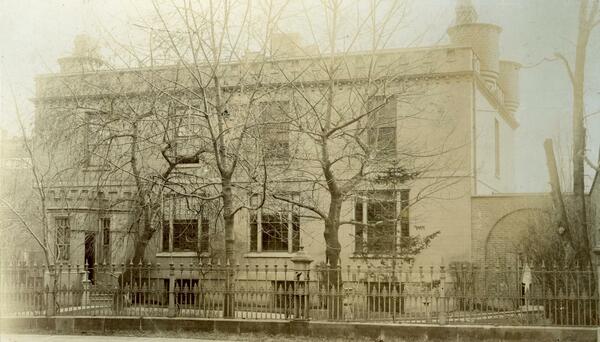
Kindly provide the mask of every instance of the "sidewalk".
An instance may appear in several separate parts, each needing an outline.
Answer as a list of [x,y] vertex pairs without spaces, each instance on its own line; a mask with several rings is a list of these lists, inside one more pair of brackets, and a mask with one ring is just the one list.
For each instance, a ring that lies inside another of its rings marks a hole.
[[143,342],[174,342],[178,341],[201,342],[223,342],[224,340],[191,339],[185,338],[168,338],[146,337],[133,337],[111,336],[101,336],[79,335],[28,335],[22,334],[4,335],[0,335],[0,342],[51,342],[74,341],[97,342],[124,342],[128,341]]

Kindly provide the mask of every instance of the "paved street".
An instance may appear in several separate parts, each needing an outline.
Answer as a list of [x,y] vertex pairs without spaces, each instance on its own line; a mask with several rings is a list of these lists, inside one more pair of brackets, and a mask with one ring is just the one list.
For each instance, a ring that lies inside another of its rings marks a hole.
[[132,341],[139,342],[168,342],[183,341],[206,342],[222,342],[223,340],[194,339],[182,338],[168,338],[146,337],[131,337],[109,336],[70,335],[29,335],[20,334],[16,335],[0,335],[0,342],[51,342],[74,341],[99,342],[107,342],[105,341],[118,342]]

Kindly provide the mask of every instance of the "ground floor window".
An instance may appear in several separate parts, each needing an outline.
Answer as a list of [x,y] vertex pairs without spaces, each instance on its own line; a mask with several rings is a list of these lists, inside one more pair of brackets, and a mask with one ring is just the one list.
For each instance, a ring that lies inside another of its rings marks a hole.
[[284,202],[278,203],[267,203],[260,209],[250,213],[250,250],[257,252],[287,252],[292,253],[299,250],[300,242],[300,217],[296,209],[291,204]]
[[[363,192],[357,195],[355,201],[354,215],[355,225],[355,253],[383,253],[388,254],[394,251],[395,248],[402,248],[404,244],[409,241],[410,233],[410,194],[408,189],[402,189],[398,191],[387,190]],[[399,196],[399,206],[398,203],[398,194]]]
[[162,252],[209,252],[209,239],[210,221],[208,216],[203,208],[192,208],[185,198],[171,198],[163,204],[163,213],[162,236]]

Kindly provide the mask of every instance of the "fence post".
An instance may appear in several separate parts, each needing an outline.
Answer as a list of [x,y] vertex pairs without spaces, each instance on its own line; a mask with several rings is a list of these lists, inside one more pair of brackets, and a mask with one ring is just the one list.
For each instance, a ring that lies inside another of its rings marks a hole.
[[171,317],[175,317],[176,315],[175,294],[174,292],[175,288],[175,272],[174,263],[172,262],[168,265],[170,266],[169,271],[169,285],[168,298],[169,302],[168,311],[168,316]]
[[441,306],[438,315],[438,321],[440,325],[445,325],[447,322],[447,317],[446,313],[447,309],[446,304],[446,300],[445,285],[446,281],[445,266],[441,264],[440,269],[440,276],[439,299],[441,302]]
[[55,289],[56,275],[54,269],[54,265],[48,265],[48,272],[49,275],[48,280],[48,296],[46,306],[46,316],[54,316],[56,313],[56,304],[55,295],[56,287]]
[[82,271],[84,272],[81,272],[82,278],[81,282],[82,286],[82,290],[81,305],[84,306],[88,306],[90,303],[90,292],[89,294],[91,281],[88,279],[88,275],[86,271]]
[[600,231],[597,232],[596,245],[593,249],[595,256],[596,266],[595,264],[596,272],[596,299],[596,315],[597,321],[600,321]]

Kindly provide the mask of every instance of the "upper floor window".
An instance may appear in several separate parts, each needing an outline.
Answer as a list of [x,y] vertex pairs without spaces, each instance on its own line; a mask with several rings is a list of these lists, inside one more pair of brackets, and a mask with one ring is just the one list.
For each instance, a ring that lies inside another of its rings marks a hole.
[[56,261],[69,261],[70,257],[70,231],[69,218],[65,217],[60,217],[55,219],[56,231]]
[[267,203],[261,208],[250,214],[250,250],[257,252],[287,252],[292,253],[299,250],[300,242],[300,218],[296,208],[292,205],[283,201],[276,201],[279,203]]
[[369,146],[373,149],[375,156],[385,158],[394,157],[396,153],[396,100],[392,97],[380,96],[376,96],[369,105],[369,110],[374,112],[369,116],[368,131],[368,140]]
[[96,112],[86,112],[86,119],[85,150],[85,164],[90,167],[105,166],[109,164],[109,152],[111,136],[109,128],[107,123],[103,122],[103,114]]
[[261,131],[263,150],[264,156],[266,160],[274,161],[281,160],[288,160],[290,157],[290,150],[289,135],[290,125],[287,116],[289,109],[289,101],[264,102],[261,114],[262,126]]

